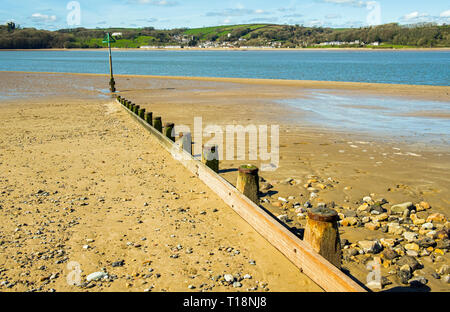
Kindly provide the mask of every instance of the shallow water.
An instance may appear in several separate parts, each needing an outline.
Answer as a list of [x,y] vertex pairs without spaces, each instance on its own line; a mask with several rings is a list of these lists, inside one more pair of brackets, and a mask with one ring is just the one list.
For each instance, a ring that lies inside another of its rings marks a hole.
[[305,119],[298,122],[306,122],[318,126],[339,130],[379,135],[389,137],[401,137],[406,140],[449,144],[450,136],[450,102],[415,100],[389,97],[373,96],[358,96],[328,92],[323,90],[313,90],[304,98],[281,100],[277,102],[302,110],[305,114]]
[[[114,74],[181,76],[222,77],[305,80],[408,84],[450,86],[450,51],[283,51],[167,51],[113,51]],[[58,72],[89,73],[109,73],[108,51],[0,51],[0,71]]]

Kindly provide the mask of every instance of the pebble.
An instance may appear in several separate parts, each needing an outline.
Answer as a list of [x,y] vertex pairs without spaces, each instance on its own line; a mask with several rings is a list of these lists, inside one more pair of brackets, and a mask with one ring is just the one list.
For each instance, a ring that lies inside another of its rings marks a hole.
[[434,227],[433,223],[429,222],[422,224],[421,228],[423,229],[432,230],[434,229]]
[[395,205],[390,208],[392,214],[403,214],[405,210],[410,210],[414,207],[412,202],[406,202],[404,203]]
[[371,253],[375,254],[381,251],[383,248],[379,242],[377,241],[360,241],[356,244],[362,249],[364,253]]
[[413,232],[405,232],[404,231],[403,236],[408,242],[413,242],[413,241],[417,240],[418,236],[418,234]]
[[229,283],[233,282],[234,280],[234,279],[233,275],[229,274],[225,274],[224,277],[225,281]]
[[421,287],[425,286],[428,282],[428,281],[425,277],[419,276],[418,276],[409,280],[408,282],[411,286],[412,287]]
[[95,281],[102,279],[108,276],[105,272],[95,272],[87,276],[87,280],[88,282]]
[[238,288],[242,287],[242,284],[239,282],[234,282],[233,285],[234,288]]
[[446,264],[442,265],[437,271],[437,273],[440,275],[445,275],[450,274],[450,266]]
[[121,261],[117,261],[112,263],[112,267],[121,267],[123,266],[125,262],[124,260],[119,260]]
[[286,214],[282,215],[280,215],[277,217],[280,221],[287,222],[289,219],[288,215]]
[[402,266],[406,264],[408,264],[410,268],[414,271],[422,267],[420,263],[413,257],[409,256],[405,255],[407,256],[404,256],[400,259],[397,261],[397,265]]
[[431,214],[426,220],[426,222],[431,222],[442,223],[446,222],[446,218],[443,214],[437,213],[433,213],[435,214]]
[[246,279],[252,279],[252,276],[248,274],[246,274],[246,276],[245,274],[243,278]]
[[407,244],[403,247],[407,250],[412,250],[418,252],[420,250],[420,246],[418,244],[414,243],[409,243],[411,244]]

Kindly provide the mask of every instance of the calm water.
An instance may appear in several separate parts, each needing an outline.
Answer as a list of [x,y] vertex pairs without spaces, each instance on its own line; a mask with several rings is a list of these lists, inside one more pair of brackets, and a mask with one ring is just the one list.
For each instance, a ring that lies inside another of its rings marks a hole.
[[353,132],[381,135],[385,137],[402,138],[408,141],[433,143],[438,144],[448,144],[450,140],[450,102],[414,100],[398,98],[375,96],[362,97],[321,90],[312,90],[306,97],[297,99],[281,100],[280,103],[287,104],[305,112],[304,122],[328,128]]
[[[426,51],[422,52],[410,51],[113,51],[113,57],[115,73],[120,74],[184,76],[225,77],[279,79],[337,81],[406,84],[450,86],[450,51]],[[99,73],[108,73],[108,55],[106,51],[0,51],[0,70],[9,71]]]

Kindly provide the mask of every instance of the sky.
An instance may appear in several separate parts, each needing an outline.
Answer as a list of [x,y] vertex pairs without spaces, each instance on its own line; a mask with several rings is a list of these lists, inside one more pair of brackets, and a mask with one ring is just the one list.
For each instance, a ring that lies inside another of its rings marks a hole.
[[223,25],[266,23],[332,27],[357,27],[389,23],[410,24],[425,22],[435,22],[439,24],[450,24],[450,1],[444,0],[338,0],[226,0],[219,1],[209,0],[80,0],[76,1],[64,0],[0,0],[0,25],[12,20],[22,27],[32,27],[51,30],[80,27],[91,28],[122,27],[154,27],[158,29],[168,29],[185,27],[190,28]]

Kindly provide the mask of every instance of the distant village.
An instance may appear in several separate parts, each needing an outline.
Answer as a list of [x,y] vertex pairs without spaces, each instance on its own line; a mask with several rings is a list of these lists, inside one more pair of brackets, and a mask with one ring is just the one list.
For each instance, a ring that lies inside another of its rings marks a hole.
[[[281,42],[271,42],[267,41],[264,45],[260,46],[246,46],[247,39],[243,38],[239,38],[238,40],[232,41],[198,41],[198,44],[193,47],[199,48],[239,48],[244,49],[259,48],[257,49],[265,48],[270,49],[277,48],[281,48],[282,46]],[[148,45],[140,46],[141,49],[181,49],[187,47],[192,47],[188,44],[194,40],[194,36],[184,35],[174,35],[173,40],[179,44],[175,45]],[[320,47],[329,46],[363,46],[367,45],[374,46],[378,46],[381,44],[379,42],[375,42],[368,44],[356,40],[352,42],[344,42],[338,41],[324,42],[317,44],[311,45],[314,46]],[[118,38],[122,37],[122,33],[118,32],[119,33],[113,33],[112,36]],[[231,32],[227,35],[229,39],[231,36]],[[306,41],[304,44],[305,48],[307,46]]]

